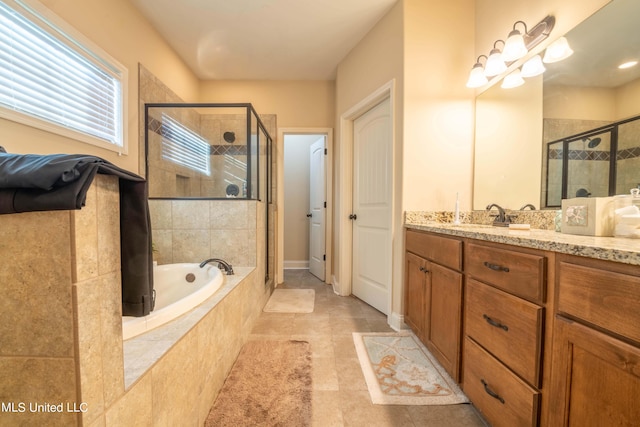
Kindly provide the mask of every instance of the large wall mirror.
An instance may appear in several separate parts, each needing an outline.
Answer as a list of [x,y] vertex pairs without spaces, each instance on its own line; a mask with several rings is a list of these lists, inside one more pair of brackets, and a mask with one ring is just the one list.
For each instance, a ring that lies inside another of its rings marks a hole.
[[517,209],[528,202],[543,208],[557,208],[563,198],[586,196],[603,196],[628,193],[628,187],[640,185],[640,120],[634,120],[640,113],[640,65],[625,69],[617,68],[624,61],[640,60],[640,33],[635,22],[640,16],[640,3],[636,0],[614,0],[565,35],[575,53],[563,61],[546,65],[547,71],[541,76],[527,80],[524,85],[514,89],[502,89],[498,84],[479,95],[476,104],[476,137],[473,209],[483,209],[490,203],[497,203],[506,208]]

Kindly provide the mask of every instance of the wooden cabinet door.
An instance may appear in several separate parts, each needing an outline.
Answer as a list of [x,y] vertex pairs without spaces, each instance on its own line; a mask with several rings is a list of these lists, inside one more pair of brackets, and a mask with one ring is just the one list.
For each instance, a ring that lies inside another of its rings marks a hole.
[[459,381],[459,365],[461,334],[462,304],[462,274],[433,263],[428,263],[427,267],[429,279],[427,283],[427,308],[426,345],[454,380]]
[[550,400],[548,425],[553,426],[597,427],[606,426],[637,426],[640,419],[640,406],[637,399],[640,394],[640,348],[634,346],[591,328],[558,316],[555,323],[554,334],[551,395],[558,397]]
[[405,322],[420,339],[424,341],[425,319],[425,293],[427,276],[426,273],[426,261],[420,257],[408,252],[406,253],[405,284]]

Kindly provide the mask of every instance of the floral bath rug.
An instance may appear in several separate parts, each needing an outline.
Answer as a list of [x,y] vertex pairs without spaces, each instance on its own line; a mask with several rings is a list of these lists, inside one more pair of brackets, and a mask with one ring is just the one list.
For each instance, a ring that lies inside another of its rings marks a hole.
[[353,333],[354,341],[361,367],[363,371],[373,404],[418,405],[443,405],[465,403],[469,402],[456,383],[444,370],[413,333]]

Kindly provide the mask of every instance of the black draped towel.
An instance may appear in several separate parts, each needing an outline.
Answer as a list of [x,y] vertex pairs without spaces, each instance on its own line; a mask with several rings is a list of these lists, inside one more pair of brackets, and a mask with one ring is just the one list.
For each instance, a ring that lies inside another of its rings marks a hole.
[[122,301],[123,315],[136,316],[146,316],[153,308],[153,269],[150,219],[149,215],[147,182],[142,177],[120,168],[98,157],[83,155],[56,154],[50,155],[20,154],[9,154],[0,146],[0,214],[7,214],[36,211],[81,209],[85,204],[87,191],[97,173],[117,176],[119,180],[122,287]]

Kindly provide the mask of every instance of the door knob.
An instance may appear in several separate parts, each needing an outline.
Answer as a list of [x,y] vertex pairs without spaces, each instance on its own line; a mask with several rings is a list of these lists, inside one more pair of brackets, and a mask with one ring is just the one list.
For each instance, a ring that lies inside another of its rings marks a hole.
[[354,220],[358,219],[357,218],[357,215],[355,214],[350,214],[349,217],[349,219]]
[[312,213],[308,213],[306,216],[307,218],[311,218],[312,217]]

